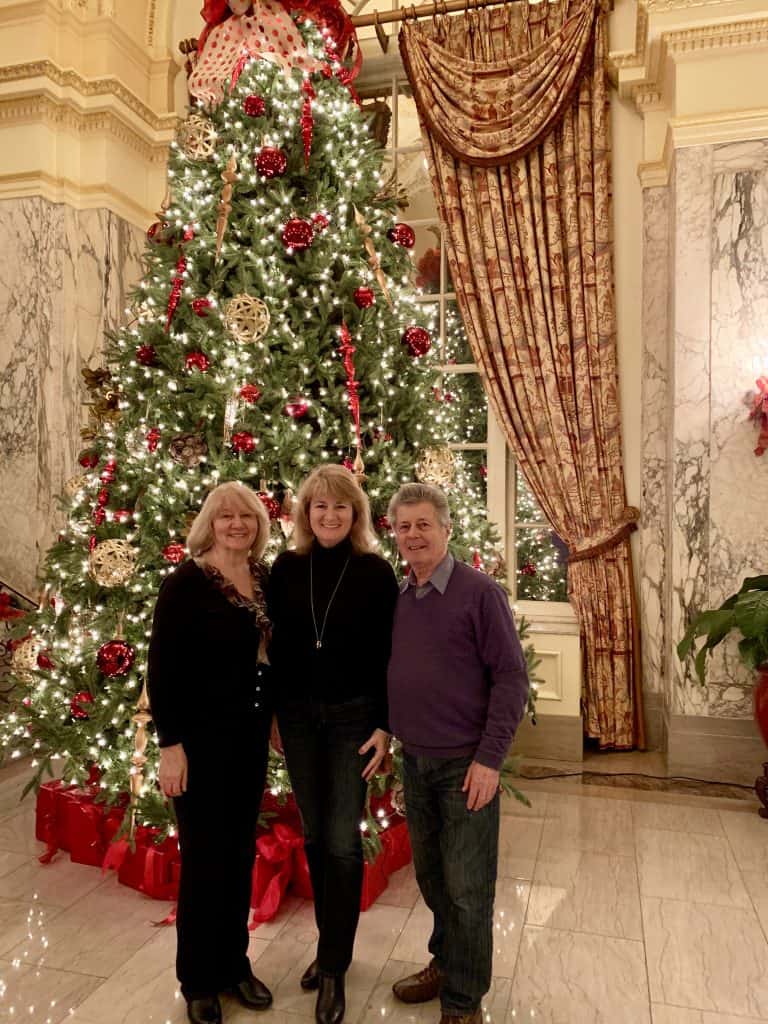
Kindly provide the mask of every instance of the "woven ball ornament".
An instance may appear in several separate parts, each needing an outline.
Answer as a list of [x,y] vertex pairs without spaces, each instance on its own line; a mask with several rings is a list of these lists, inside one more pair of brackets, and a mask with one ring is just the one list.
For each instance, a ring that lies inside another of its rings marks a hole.
[[235,296],[227,302],[224,310],[223,321],[226,328],[235,341],[241,344],[249,344],[259,342],[266,334],[270,325],[270,315],[269,308],[263,300],[245,293],[241,293]]
[[406,345],[411,356],[415,357],[420,357],[426,354],[431,348],[431,339],[428,331],[422,327],[413,325],[407,328],[401,337],[402,343]]
[[271,521],[277,521],[281,515],[281,504],[275,497],[265,492],[256,492],[258,496],[265,508]]
[[89,556],[89,571],[93,579],[101,586],[108,588],[112,588],[124,585],[134,574],[138,555],[138,551],[128,541],[121,539],[108,539],[96,544]]
[[256,441],[252,434],[246,431],[242,431],[233,434],[231,440],[231,444],[233,451],[240,453],[248,453],[253,452],[256,448]]
[[165,560],[170,563],[177,565],[184,561],[186,554],[185,546],[177,542],[171,542],[163,548],[162,554]]
[[260,117],[264,115],[266,108],[265,100],[260,96],[253,94],[248,96],[244,99],[242,104],[244,113],[250,117]]
[[73,498],[88,485],[88,477],[84,475],[78,475],[72,477],[65,482],[64,487],[65,495],[70,498]]
[[208,446],[204,438],[200,434],[189,433],[176,436],[169,444],[169,453],[173,461],[189,469],[194,468],[204,462],[208,453]]
[[306,415],[309,409],[309,403],[301,394],[290,398],[284,407],[285,414],[294,419],[299,419]]
[[130,670],[135,658],[135,649],[123,639],[115,639],[105,643],[99,648],[96,659],[99,670],[106,676],[112,678],[125,675]]
[[314,238],[314,230],[311,223],[298,218],[292,218],[284,226],[281,238],[285,247],[293,251],[304,251],[311,245]]
[[189,352],[185,357],[185,366],[187,370],[197,370],[201,372],[206,372],[210,366],[210,361],[207,355],[200,351]]
[[83,720],[89,719],[89,714],[84,707],[93,703],[93,696],[87,691],[78,691],[73,697],[70,703],[70,711],[72,719]]
[[254,165],[258,173],[265,178],[270,179],[281,176],[285,173],[287,166],[287,157],[284,151],[275,147],[263,147],[259,152],[254,159]]
[[361,309],[366,309],[373,305],[375,300],[375,293],[370,287],[364,286],[356,288],[353,294],[353,299],[356,305]]
[[14,647],[11,659],[11,667],[18,674],[26,673],[33,669],[37,668],[37,661],[40,650],[40,645],[31,637],[26,637],[16,644]]
[[455,465],[453,453],[448,447],[426,449],[415,467],[416,476],[419,481],[432,484],[444,488],[449,488],[453,483],[455,471]]
[[251,384],[247,384],[240,387],[238,394],[241,399],[249,405],[255,404],[260,398],[262,393],[258,386]]
[[187,157],[191,159],[207,159],[215,153],[218,139],[215,127],[212,121],[203,115],[195,112],[183,122],[179,129],[178,142]]
[[404,248],[411,249],[415,243],[415,234],[414,230],[411,226],[404,223],[397,223],[387,231],[387,236],[390,241]]

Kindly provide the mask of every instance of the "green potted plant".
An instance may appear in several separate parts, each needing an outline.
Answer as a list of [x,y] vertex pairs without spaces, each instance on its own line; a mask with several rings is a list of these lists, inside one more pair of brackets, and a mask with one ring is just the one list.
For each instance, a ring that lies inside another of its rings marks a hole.
[[701,611],[691,622],[676,650],[681,661],[692,656],[697,640],[705,638],[694,657],[695,670],[700,682],[705,683],[706,658],[726,637],[735,632],[741,634],[738,651],[743,663],[757,674],[754,696],[755,717],[763,738],[768,746],[768,574],[744,579],[740,589],[726,600],[718,609]]

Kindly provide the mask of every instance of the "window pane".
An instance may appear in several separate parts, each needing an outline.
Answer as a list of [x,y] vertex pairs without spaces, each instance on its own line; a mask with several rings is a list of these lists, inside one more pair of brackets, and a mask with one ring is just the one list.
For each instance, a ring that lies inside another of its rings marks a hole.
[[516,467],[516,500],[515,521],[519,523],[537,522],[546,523],[546,519],[541,511],[533,494],[528,487],[523,476],[518,467]]
[[368,120],[370,131],[384,149],[392,150],[393,144],[392,95],[389,93],[385,95],[376,96],[363,102],[362,107],[362,113]]
[[408,201],[408,206],[406,210],[398,212],[398,219],[405,222],[421,220],[437,220],[437,211],[429,178],[425,166],[424,152],[420,150],[415,152],[397,154],[398,182],[400,189],[404,191]]
[[456,443],[485,443],[487,439],[487,401],[479,375],[475,372],[458,374],[445,373],[443,380],[443,390],[437,397],[449,407],[449,412],[455,425],[453,436]]
[[404,148],[415,145],[420,145],[422,141],[416,106],[411,94],[410,87],[401,83],[398,87],[398,120],[396,144],[398,148]]
[[468,486],[472,491],[472,499],[477,495],[483,506],[487,508],[487,452],[483,450],[466,450],[462,451],[455,451],[455,458],[463,462]]
[[517,600],[554,601],[567,602],[567,550],[565,544],[548,526],[538,527],[519,527],[516,532],[517,588]]
[[446,351],[447,361],[454,363],[473,363],[472,355],[466,335],[463,323],[455,300],[446,300],[445,306],[446,326],[445,332],[446,336]]
[[414,229],[416,234],[416,240],[414,248],[414,256],[416,267],[415,285],[427,293],[437,293],[440,289],[440,228],[436,225],[418,226]]

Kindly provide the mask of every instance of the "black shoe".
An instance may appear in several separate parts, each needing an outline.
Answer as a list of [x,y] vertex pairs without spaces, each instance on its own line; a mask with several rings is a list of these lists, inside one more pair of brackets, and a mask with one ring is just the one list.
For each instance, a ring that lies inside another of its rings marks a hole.
[[300,980],[300,986],[305,991],[312,991],[317,989],[319,985],[317,962],[316,958],[308,967],[303,974]]
[[340,1024],[344,1017],[345,1007],[344,974],[328,975],[320,973],[318,977],[318,994],[315,1012],[316,1024]]
[[229,990],[247,1008],[255,1010],[265,1010],[271,1006],[273,999],[271,992],[261,981],[251,974]]
[[187,999],[187,1013],[190,1024],[221,1024],[222,1020],[222,1013],[218,995],[193,998]]

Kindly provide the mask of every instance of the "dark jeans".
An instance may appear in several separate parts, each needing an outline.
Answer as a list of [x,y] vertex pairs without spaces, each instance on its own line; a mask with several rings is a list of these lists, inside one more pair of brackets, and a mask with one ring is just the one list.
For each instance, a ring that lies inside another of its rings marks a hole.
[[317,951],[318,970],[326,974],[344,974],[351,962],[359,912],[363,871],[362,843],[359,824],[364,810],[366,786],[361,773],[371,754],[361,755],[357,752],[373,731],[371,703],[366,697],[341,704],[326,704],[309,701],[291,702],[278,711],[278,722],[291,782],[302,820],[306,853],[314,895],[315,915],[319,936]]
[[185,999],[219,993],[250,976],[251,966],[247,954],[249,939],[248,922],[258,814],[265,782],[269,723],[261,718],[248,733],[228,734],[199,745],[185,744],[188,761],[188,784],[186,794],[174,799],[181,856],[181,866],[177,913],[177,975]]
[[497,871],[499,824],[499,796],[479,811],[467,811],[467,794],[460,791],[472,757],[437,759],[409,756],[404,755],[404,781],[407,818],[417,879],[424,900],[433,913],[434,923],[428,949],[446,976],[440,997],[443,1014],[456,1016],[472,1012],[479,1007],[482,997],[490,989],[493,945],[493,909]]

